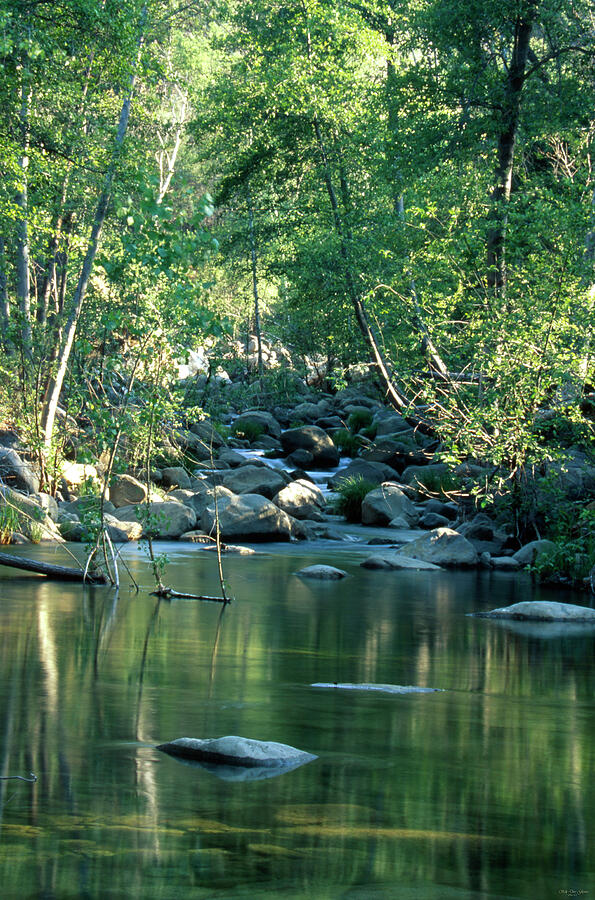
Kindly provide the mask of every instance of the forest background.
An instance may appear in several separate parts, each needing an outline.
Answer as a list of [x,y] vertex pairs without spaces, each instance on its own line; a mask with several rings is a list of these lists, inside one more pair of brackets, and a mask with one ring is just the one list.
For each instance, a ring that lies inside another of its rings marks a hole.
[[[36,455],[45,484],[53,491],[63,456],[97,460],[118,442],[124,467],[144,444],[150,423],[180,423],[204,409],[216,418],[232,401],[208,390],[220,362],[241,383],[233,401],[239,407],[277,401],[315,358],[331,391],[365,369],[389,403],[440,439],[444,460],[482,459],[515,490],[529,471],[565,450],[593,451],[593,330],[595,299],[594,87],[595,7],[589,0],[423,0],[180,2],[165,0],[1,0],[0,5],[0,420]],[[213,378],[200,388],[175,376],[186,352],[207,346]],[[234,340],[247,344],[256,335],[257,362],[246,383],[247,356],[227,353]],[[268,370],[262,352],[264,342],[283,348],[284,364]]]

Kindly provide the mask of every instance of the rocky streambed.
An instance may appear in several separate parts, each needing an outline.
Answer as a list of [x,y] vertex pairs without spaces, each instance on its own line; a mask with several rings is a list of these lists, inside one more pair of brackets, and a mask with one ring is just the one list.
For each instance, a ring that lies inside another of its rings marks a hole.
[[[440,460],[438,442],[412,427],[404,418],[376,400],[351,390],[271,411],[255,409],[229,415],[231,426],[226,436],[207,418],[171,432],[167,440],[182,454],[185,464],[153,468],[151,484],[146,485],[135,470],[112,477],[103,505],[103,522],[112,542],[138,540],[149,530],[156,539],[188,541],[208,547],[218,530],[222,542],[330,541],[339,549],[344,543],[369,547],[362,564],[378,570],[455,567],[518,571],[532,564],[540,553],[553,549],[553,542],[539,539],[521,543],[506,515],[490,516],[476,509],[471,501],[474,485],[488,476],[488,468],[473,460],[452,467]],[[54,498],[39,491],[39,476],[18,445],[0,447],[0,508],[4,513],[4,541],[23,542],[28,540],[85,541],[97,518],[102,477],[99,467],[70,463],[63,467],[60,490]],[[557,479],[558,489],[583,504],[595,493],[595,466],[578,450],[569,454],[564,466],[551,466],[547,477]],[[359,522],[347,524],[335,507],[336,491],[347,483],[363,485]],[[340,456],[348,435],[357,457]]]

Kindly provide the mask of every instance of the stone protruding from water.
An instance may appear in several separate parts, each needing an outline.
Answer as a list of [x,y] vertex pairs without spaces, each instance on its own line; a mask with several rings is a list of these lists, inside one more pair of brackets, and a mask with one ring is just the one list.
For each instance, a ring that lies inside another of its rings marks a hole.
[[295,767],[316,759],[314,755],[285,744],[267,741],[261,741],[233,735],[212,739],[200,739],[184,737],[157,746],[157,749],[170,755],[209,764],[255,768],[272,768]]
[[464,537],[456,531],[446,526],[429,531],[421,537],[407,544],[398,551],[399,555],[410,558],[423,560],[445,567],[473,567],[479,564],[479,556],[473,545]]
[[486,612],[481,612],[470,614],[478,617],[527,621],[556,622],[576,622],[595,623],[595,610],[583,606],[552,601],[527,601],[517,603],[507,607],[499,608]]
[[313,683],[310,687],[321,688],[331,688],[345,690],[351,690],[375,692],[379,692],[402,695],[403,694],[411,694],[440,692],[444,689],[415,686],[406,686],[387,684],[365,683],[332,683]]
[[300,570],[295,574],[301,577],[306,578],[322,580],[338,580],[347,577],[348,573],[337,568],[327,565],[320,564],[318,565],[313,565]]

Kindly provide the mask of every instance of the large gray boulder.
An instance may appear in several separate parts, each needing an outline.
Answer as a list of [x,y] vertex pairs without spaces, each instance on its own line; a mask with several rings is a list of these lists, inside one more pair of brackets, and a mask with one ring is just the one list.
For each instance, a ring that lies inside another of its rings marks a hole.
[[55,522],[57,521],[59,509],[58,504],[54,497],[44,492],[39,492],[30,495],[30,499],[41,507],[45,512],[47,516]]
[[193,434],[201,440],[205,449],[210,452],[211,448],[216,449],[224,445],[225,442],[223,438],[208,419],[203,419],[191,425],[189,429]]
[[428,512],[424,511],[419,521],[419,526],[427,530],[445,526],[449,526],[450,522],[450,519],[443,515],[441,515],[435,512]]
[[282,451],[281,443],[278,439],[274,438],[269,435],[262,435],[252,442],[250,446],[255,449],[261,449],[268,452],[275,451]]
[[313,423],[318,419],[325,416],[330,412],[330,408],[328,402],[323,399],[315,403],[306,401],[299,404],[292,410],[292,419],[295,421],[301,421],[305,423]]
[[260,741],[233,735],[214,739],[180,738],[164,744],[158,745],[156,749],[171,755],[197,761],[219,765],[253,768],[276,768],[293,767],[317,759],[314,755],[285,744],[268,741]]
[[178,538],[184,533],[193,529],[196,524],[196,515],[192,509],[176,501],[167,501],[163,502],[154,502],[144,505],[120,507],[114,511],[114,517],[123,522],[140,522],[143,526],[143,533],[147,531],[145,520],[147,505],[150,515],[150,528],[156,538],[170,540]]
[[547,469],[546,485],[543,489],[543,494],[545,498],[555,490],[570,500],[579,500],[595,496],[595,460],[593,456],[577,449],[572,449],[567,451],[565,458],[548,464]]
[[422,486],[429,485],[434,488],[434,484],[439,484],[449,476],[450,470],[447,464],[443,463],[431,463],[423,465],[410,465],[406,467],[401,476],[403,483]]
[[268,466],[243,465],[225,474],[222,480],[224,486],[236,494],[259,494],[271,500],[286,484],[286,480],[280,472]]
[[83,524],[75,513],[68,512],[64,510],[60,510],[58,515],[57,526],[62,537],[65,541],[72,542],[81,542],[85,541],[88,535],[88,529]]
[[110,500],[116,508],[144,502],[147,497],[147,487],[131,475],[123,474],[114,478],[110,486]]
[[304,469],[312,466],[314,459],[313,454],[303,448],[298,448],[286,456],[286,462],[292,466]]
[[382,462],[376,462],[359,458],[352,460],[349,464],[334,475],[328,482],[329,487],[335,490],[347,479],[360,478],[373,484],[380,484],[384,482],[394,481],[397,477],[397,471]]
[[196,491],[188,491],[176,490],[171,492],[168,497],[179,501],[193,510],[196,515],[198,522],[206,507],[213,503],[216,497],[230,496],[234,496],[234,493],[228,489],[220,485],[212,485],[206,481],[200,483],[200,489]]
[[143,529],[141,523],[132,521],[128,522],[119,520],[114,515],[106,514],[104,517],[104,522],[108,533],[111,540],[116,543],[140,540],[142,536]]
[[170,442],[173,449],[188,455],[198,461],[209,460],[213,452],[212,448],[201,438],[192,431],[185,429],[177,429],[171,432],[170,438]]
[[41,541],[53,541],[62,542],[62,538],[58,527],[45,508],[38,501],[35,495],[27,495],[0,484],[0,507],[7,530],[20,533],[30,540]]
[[376,427],[376,436],[403,434],[408,433],[414,441],[414,430],[404,418],[395,412],[387,413],[384,410],[375,416],[373,421]]
[[393,520],[397,518],[403,519],[408,526],[415,525],[419,518],[418,512],[413,504],[399,486],[392,482],[385,482],[367,494],[362,503],[362,523],[366,525],[387,525]]
[[282,510],[297,519],[320,519],[322,510],[325,505],[324,495],[318,486],[306,480],[299,479],[283,487],[273,498],[273,502]]
[[426,464],[428,461],[426,452],[418,445],[414,435],[407,432],[393,435],[383,435],[376,437],[372,445],[361,453],[362,458],[367,460],[385,463],[398,471],[411,464]]
[[339,452],[328,435],[321,429],[313,425],[308,425],[290,429],[281,433],[281,443],[285,454],[287,455],[298,449],[307,450],[312,456],[314,466],[322,468],[333,468],[339,464],[340,457]]
[[496,524],[484,513],[478,513],[468,522],[464,522],[457,527],[458,532],[468,539],[479,553],[488,552],[493,556],[498,556],[501,552],[508,539],[508,535],[503,531],[497,528]]
[[[288,541],[295,535],[295,521],[264,496],[255,494],[244,494],[219,497],[217,504],[220,534],[223,539],[234,538],[255,541]],[[216,516],[214,504],[209,504],[203,512],[200,521],[201,530],[209,534],[214,533],[216,528]]]
[[11,488],[28,493],[38,493],[40,486],[40,481],[38,476],[30,464],[24,461],[14,449],[7,447],[0,447],[0,482]]
[[467,539],[451,528],[443,527],[429,532],[399,549],[396,554],[410,558],[423,560],[445,567],[476,567],[479,563],[479,556],[475,548]]
[[164,467],[162,470],[162,484],[167,488],[174,487],[172,488],[189,489],[191,485],[190,477],[184,468],[179,466],[175,466],[171,467]]
[[257,410],[250,410],[241,414],[233,423],[233,431],[237,434],[243,433],[243,427],[260,429],[262,433],[278,439],[281,434],[281,427],[275,418],[268,412]]
[[231,448],[225,447],[219,451],[216,463],[219,464],[224,463],[231,468],[235,468],[245,463],[245,457],[241,454]]
[[550,540],[544,539],[529,542],[519,549],[512,557],[522,566],[527,566],[532,565],[540,554],[553,552],[556,548],[556,544]]
[[549,622],[576,622],[595,623],[595,610],[588,607],[552,601],[526,601],[517,603],[507,607],[494,609],[488,612],[474,613],[476,617]]

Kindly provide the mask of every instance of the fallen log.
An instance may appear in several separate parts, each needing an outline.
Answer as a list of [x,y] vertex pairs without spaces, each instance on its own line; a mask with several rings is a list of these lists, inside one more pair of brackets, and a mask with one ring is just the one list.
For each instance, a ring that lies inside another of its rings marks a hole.
[[102,573],[86,573],[81,569],[70,568],[12,555],[0,552],[0,565],[10,567],[43,575],[48,578],[58,580],[78,581],[93,584],[107,584],[107,577]]
[[221,597],[217,597],[206,595],[198,595],[190,593],[180,592],[168,587],[162,587],[157,590],[152,592],[152,596],[157,596],[166,599],[194,599],[203,601],[218,602],[225,604],[231,603],[231,598]]

